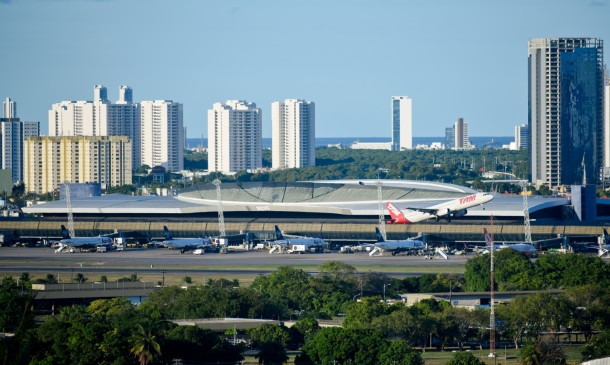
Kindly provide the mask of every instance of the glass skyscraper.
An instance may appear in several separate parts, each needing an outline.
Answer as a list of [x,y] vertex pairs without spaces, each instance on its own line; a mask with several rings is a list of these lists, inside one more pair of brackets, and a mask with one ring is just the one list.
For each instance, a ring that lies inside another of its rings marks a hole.
[[538,185],[546,185],[552,188],[561,185],[581,183],[586,170],[587,183],[595,183],[599,181],[603,160],[603,41],[595,38],[543,38],[530,40],[528,50],[529,84],[528,140],[530,153],[529,170],[530,181]]

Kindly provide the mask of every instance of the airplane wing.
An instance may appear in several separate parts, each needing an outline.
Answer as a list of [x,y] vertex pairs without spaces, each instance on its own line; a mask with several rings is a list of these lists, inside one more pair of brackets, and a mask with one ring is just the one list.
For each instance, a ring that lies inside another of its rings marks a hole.
[[419,208],[407,207],[405,209],[422,212],[423,213],[427,213],[432,215],[436,215],[438,213],[438,209],[423,208]]

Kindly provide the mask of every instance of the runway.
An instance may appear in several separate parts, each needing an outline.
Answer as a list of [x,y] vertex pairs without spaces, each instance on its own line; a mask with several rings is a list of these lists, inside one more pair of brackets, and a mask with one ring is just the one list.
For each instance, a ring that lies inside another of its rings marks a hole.
[[243,251],[232,251],[227,254],[211,254],[197,255],[164,249],[138,249],[101,253],[55,253],[53,249],[48,247],[34,248],[12,247],[0,247],[0,272],[12,275],[28,272],[35,276],[43,276],[49,273],[82,273],[90,275],[129,275],[133,273],[140,275],[157,275],[161,272],[168,275],[199,275],[219,276],[229,278],[236,275],[242,276],[246,275],[251,276],[273,272],[278,266],[291,266],[300,268],[311,273],[316,273],[319,265],[328,261],[340,261],[356,267],[359,272],[373,271],[399,277],[420,275],[424,273],[463,273],[466,259],[473,256],[449,256],[449,260],[439,259],[427,259],[422,256],[393,256],[371,257],[366,253],[347,254],[337,253],[295,254],[270,254],[265,250]]

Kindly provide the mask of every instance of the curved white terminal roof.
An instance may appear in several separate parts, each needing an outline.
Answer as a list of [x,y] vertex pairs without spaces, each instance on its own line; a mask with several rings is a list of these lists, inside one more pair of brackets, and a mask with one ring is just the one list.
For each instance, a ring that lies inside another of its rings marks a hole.
[[[379,214],[378,190],[376,184],[377,180],[339,180],[289,183],[223,183],[221,187],[222,205],[225,212],[289,212],[324,214],[334,214],[350,216],[375,216]],[[216,212],[218,205],[215,185],[210,184],[202,184],[183,191],[177,196],[162,197],[156,196],[136,196],[116,194],[79,199],[71,199],[72,211],[76,214],[122,214],[187,214]],[[412,207],[426,207],[477,192],[471,189],[455,185],[435,182],[392,180],[381,180],[383,201],[389,201]],[[488,217],[491,213],[495,216],[523,217],[522,197],[518,196],[510,196],[498,195],[490,202],[484,205],[468,209],[468,216]],[[24,212],[30,214],[67,214],[66,201],[56,201],[24,208]],[[566,198],[545,198],[529,197],[529,210],[530,214],[539,210],[570,203]]]

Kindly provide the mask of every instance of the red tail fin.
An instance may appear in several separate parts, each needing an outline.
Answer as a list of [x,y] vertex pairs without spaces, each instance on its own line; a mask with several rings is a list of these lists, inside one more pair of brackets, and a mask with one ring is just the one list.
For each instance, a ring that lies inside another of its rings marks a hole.
[[398,208],[391,203],[387,201],[386,205],[391,217],[391,223],[400,224],[407,224],[411,223],[411,222],[407,220],[403,212]]

